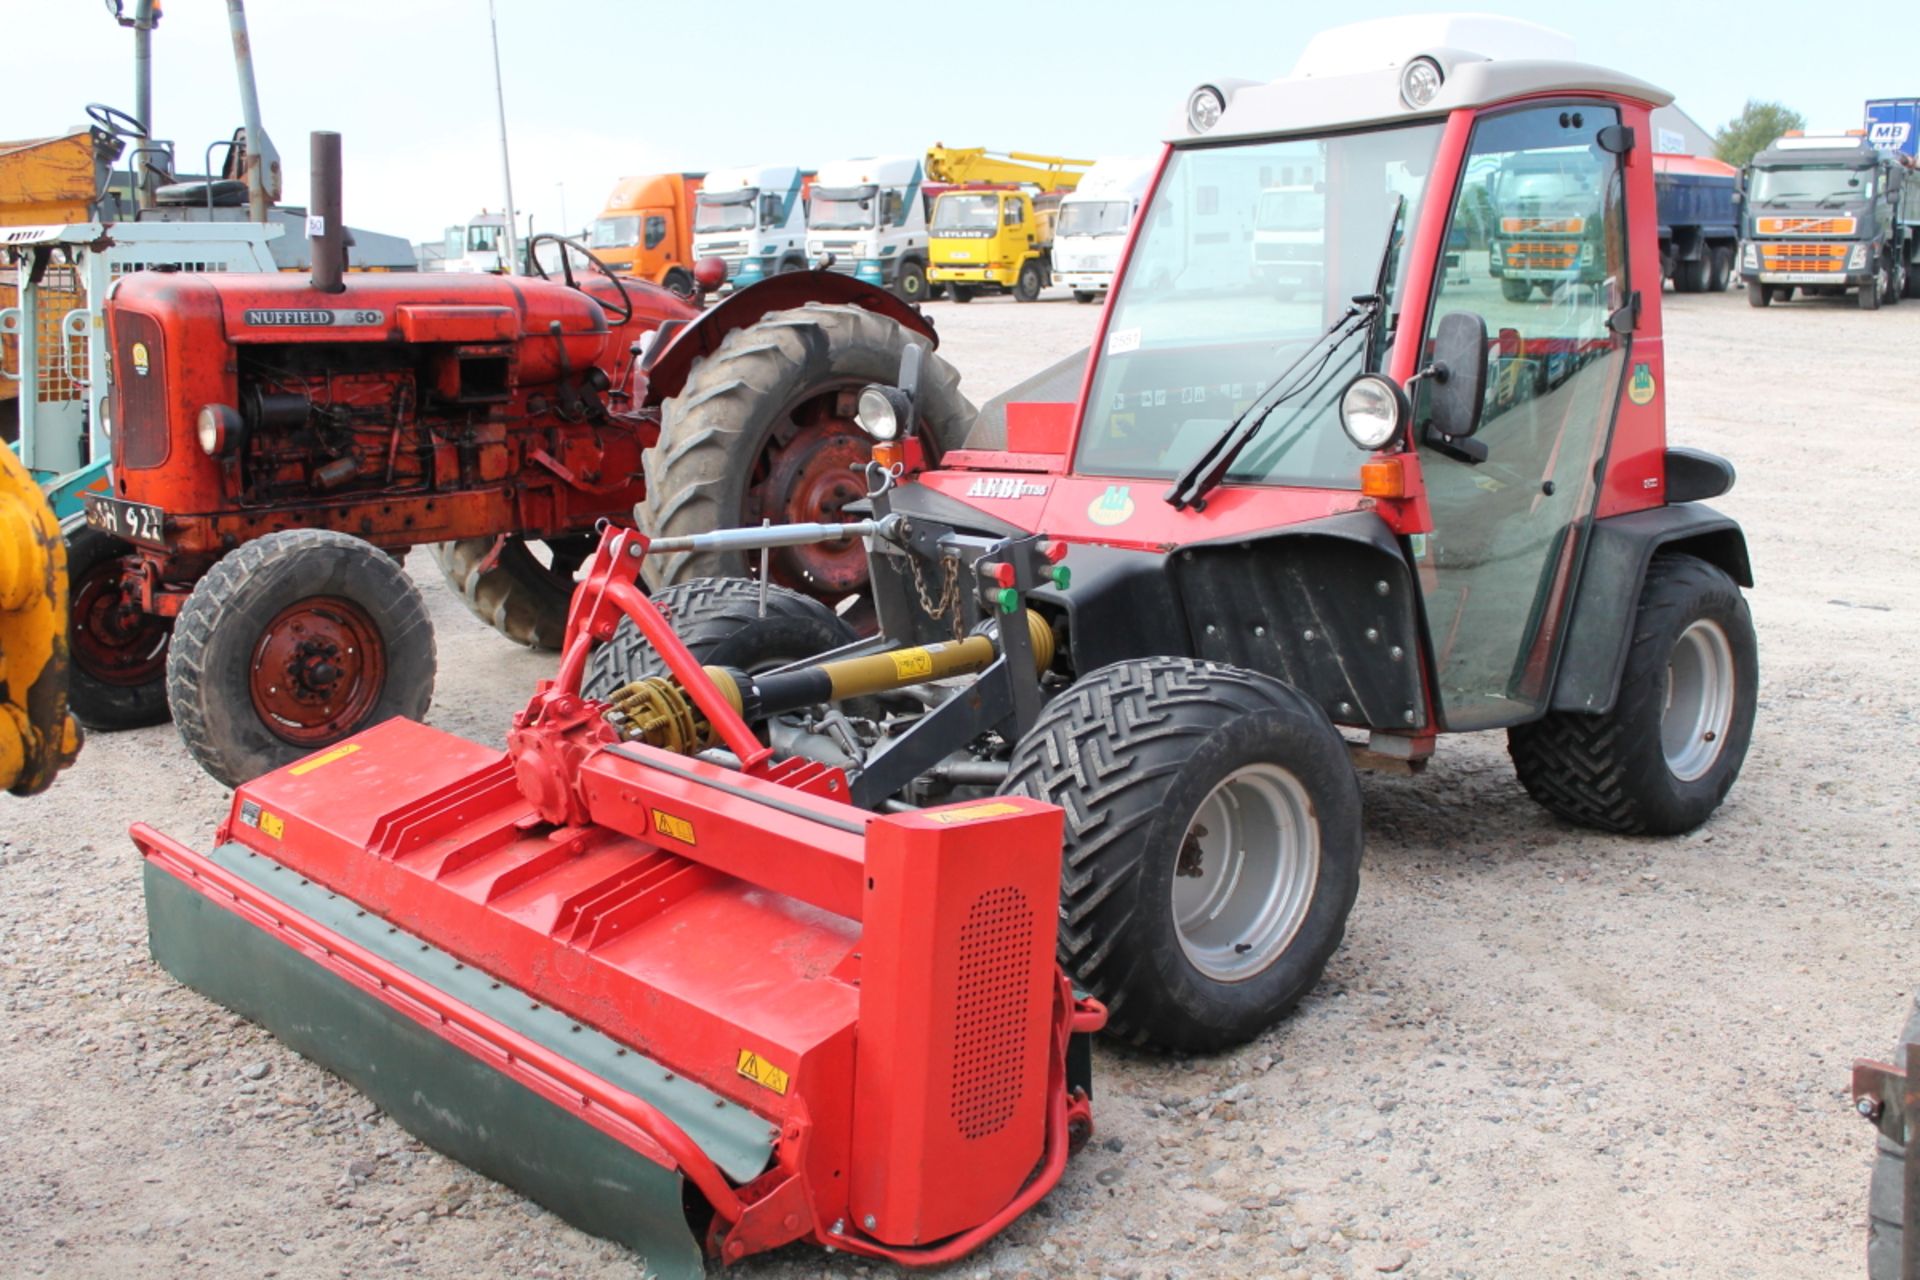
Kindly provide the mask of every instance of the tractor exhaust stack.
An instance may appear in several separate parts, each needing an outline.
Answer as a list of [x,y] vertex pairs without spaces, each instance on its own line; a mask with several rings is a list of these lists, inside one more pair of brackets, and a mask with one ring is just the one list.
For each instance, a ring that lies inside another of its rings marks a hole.
[[343,276],[345,269],[345,232],[342,220],[341,167],[341,137],[337,132],[316,131],[311,134],[310,168],[312,189],[308,221],[312,283],[315,290],[324,293],[344,292]]

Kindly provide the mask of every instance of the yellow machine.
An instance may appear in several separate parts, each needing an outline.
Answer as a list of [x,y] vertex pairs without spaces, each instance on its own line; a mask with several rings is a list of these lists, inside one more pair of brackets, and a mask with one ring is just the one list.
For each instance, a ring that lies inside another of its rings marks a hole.
[[67,709],[68,619],[66,548],[58,525],[37,484],[10,448],[0,443],[0,786],[26,796],[45,789],[61,769],[73,762],[80,744],[80,731]]
[[955,302],[967,302],[980,291],[1012,292],[1019,301],[1033,301],[1050,281],[1054,216],[1061,196],[1074,188],[1094,161],[1019,152],[993,152],[984,148],[950,149],[937,144],[925,154],[927,182],[958,188],[942,192],[936,200],[930,225],[930,281],[943,287]]

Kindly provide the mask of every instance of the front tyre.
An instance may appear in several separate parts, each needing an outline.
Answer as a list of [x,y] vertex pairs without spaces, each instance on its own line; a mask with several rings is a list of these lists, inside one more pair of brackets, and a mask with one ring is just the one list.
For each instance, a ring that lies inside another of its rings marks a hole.
[[1719,807],[1737,777],[1750,742],[1757,694],[1757,646],[1748,607],[1737,585],[1721,570],[1690,555],[1658,555],[1648,569],[1614,708],[1600,715],[1560,712],[1509,730],[1509,750],[1522,785],[1538,803],[1574,823],[1618,832],[1671,835],[1696,829]]
[[894,283],[894,291],[899,298],[911,304],[918,304],[928,299],[929,287],[925,267],[917,261],[909,261],[902,264]]
[[434,641],[423,601],[406,572],[384,552],[350,534],[302,528],[265,535],[227,555],[194,587],[178,619],[167,665],[166,695],[183,742],[203,769],[227,786],[234,786],[395,716],[421,719],[431,700],[436,664]]
[[145,612],[124,584],[124,565],[133,552],[131,545],[84,524],[70,526],[66,532],[69,584],[69,710],[84,727],[107,732],[162,723],[169,717],[165,680],[169,645],[174,629],[174,620]]
[[1013,291],[1016,300],[1023,303],[1037,301],[1044,286],[1044,276],[1038,261],[1029,260],[1022,265],[1017,277]]
[[1109,1031],[1132,1042],[1180,1052],[1213,1052],[1246,1042],[1281,1019],[1316,982],[1341,939],[1357,891],[1362,843],[1359,789],[1343,741],[1321,710],[1294,689],[1258,673],[1185,658],[1165,657],[1121,662],[1086,675],[1053,701],[1016,747],[1003,791],[1057,803],[1065,809],[1059,956],[1076,981],[1109,1006]]
[[1747,295],[1750,306],[1758,308],[1768,307],[1774,300],[1774,290],[1771,286],[1755,281],[1748,281],[1747,286]]

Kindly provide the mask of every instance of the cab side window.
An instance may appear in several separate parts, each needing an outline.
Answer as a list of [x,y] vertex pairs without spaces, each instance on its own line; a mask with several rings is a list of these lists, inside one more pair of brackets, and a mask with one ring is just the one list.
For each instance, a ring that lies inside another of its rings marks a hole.
[[1022,225],[1024,221],[1023,211],[1020,202],[1016,199],[1008,199],[1003,202],[1002,208],[1003,212],[1002,218],[1004,226],[1013,227]]
[[665,239],[667,226],[666,219],[663,215],[648,215],[644,225],[644,248],[650,250],[655,248]]

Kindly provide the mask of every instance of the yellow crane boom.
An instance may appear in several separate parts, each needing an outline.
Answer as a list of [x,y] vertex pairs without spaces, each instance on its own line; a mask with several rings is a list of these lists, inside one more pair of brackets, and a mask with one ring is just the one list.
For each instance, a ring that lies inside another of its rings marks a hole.
[[957,184],[982,183],[1032,185],[1046,191],[1074,189],[1094,161],[1015,151],[994,151],[987,148],[947,148],[937,143],[926,152],[924,164],[927,179],[932,182]]

